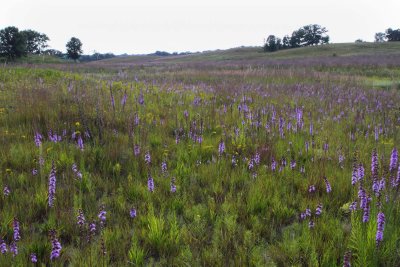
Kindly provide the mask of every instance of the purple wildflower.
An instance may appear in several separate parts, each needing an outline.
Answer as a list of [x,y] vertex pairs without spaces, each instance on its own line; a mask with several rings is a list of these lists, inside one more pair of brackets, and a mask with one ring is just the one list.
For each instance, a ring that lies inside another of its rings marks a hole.
[[176,192],[175,178],[173,178],[171,179],[170,190],[173,194],[174,193]]
[[35,168],[33,169],[32,170],[32,175],[35,176],[38,174],[38,170]]
[[72,170],[76,176],[77,178],[81,180],[82,178],[82,174],[78,169],[76,163],[73,163],[72,166]]
[[79,209],[78,212],[77,219],[77,223],[80,228],[82,228],[86,221],[84,214],[82,209]]
[[260,156],[260,155],[257,151],[254,157],[254,163],[257,165],[261,164],[260,163],[260,159],[261,161]]
[[135,144],[134,147],[134,155],[137,156],[140,154],[140,146],[137,144]]
[[310,220],[308,226],[310,229],[314,228],[315,226],[315,224],[313,220]]
[[392,172],[396,170],[398,159],[398,153],[396,148],[393,148],[391,155],[390,161],[390,165],[389,168],[390,172]]
[[236,167],[237,165],[237,161],[235,155],[233,155],[231,161],[232,167]]
[[306,214],[302,212],[300,215],[300,219],[303,220],[306,218]]
[[357,208],[357,201],[352,202],[349,206],[349,210],[352,212],[356,210]]
[[167,171],[167,165],[166,161],[163,161],[161,164],[161,169],[163,174],[165,174]]
[[35,253],[31,253],[30,255],[30,259],[32,263],[37,263],[37,257]]
[[353,165],[353,169],[352,173],[351,182],[353,186],[357,183],[358,179],[358,170],[357,165],[355,162]]
[[48,195],[48,203],[49,207],[53,207],[54,203],[56,188],[56,170],[54,164],[54,162],[52,162],[52,166],[51,171],[49,177]]
[[145,163],[148,165],[150,165],[151,161],[151,156],[149,151],[147,151],[145,155]]
[[89,224],[89,231],[93,236],[96,231],[96,226],[95,222],[93,222]]
[[18,256],[18,249],[17,245],[15,241],[11,241],[13,242],[10,244],[10,251],[13,255],[14,258],[17,254]]
[[50,260],[53,260],[59,257],[61,252],[62,247],[60,243],[56,237],[56,233],[55,230],[51,230],[50,233],[51,237],[52,251],[51,250]]
[[36,132],[34,136],[34,141],[36,146],[39,147],[40,147],[42,143],[43,137],[39,132]]
[[319,203],[316,209],[315,215],[317,216],[321,215],[323,206],[322,203]]
[[277,164],[274,158],[272,158],[271,165],[271,170],[274,171],[276,170],[276,166]]
[[4,240],[0,238],[0,252],[1,254],[5,254],[8,250],[7,251],[7,246]]
[[21,238],[20,233],[20,229],[19,222],[17,218],[14,218],[13,223],[13,240],[16,242],[20,240]]
[[310,185],[308,188],[308,192],[310,193],[314,193],[316,190],[316,189],[315,185]]
[[378,177],[378,156],[376,150],[374,149],[372,153],[371,164],[371,171],[372,177],[373,179]]
[[135,208],[131,208],[133,209],[130,209],[129,213],[131,218],[135,218],[137,216],[137,212]]
[[10,190],[8,186],[6,185],[3,190],[3,193],[6,198],[10,193]]
[[376,245],[378,246],[383,239],[383,234],[385,223],[385,217],[384,213],[380,212],[379,211],[377,218],[377,224],[376,241]]
[[291,170],[294,170],[296,166],[296,162],[293,158],[290,163],[290,166]]
[[331,186],[329,182],[325,176],[324,179],[326,187],[326,192],[329,193],[332,191]]
[[362,181],[365,175],[365,171],[363,165],[360,163],[358,167],[358,181]]
[[155,191],[154,190],[154,181],[151,175],[149,173],[148,178],[148,183],[147,181],[148,186],[148,190],[151,192]]
[[311,215],[311,209],[307,208],[306,207],[305,214],[307,217],[311,217],[312,213]]
[[83,140],[80,134],[77,141],[77,145],[78,147],[82,152],[84,149],[84,145]]
[[100,209],[98,216],[98,217],[100,221],[100,226],[103,227],[104,227],[106,221],[106,217],[107,211],[106,213],[105,208],[104,204],[103,204]]
[[351,258],[351,251],[347,251],[344,256],[343,267],[351,267],[351,262],[350,264]]
[[220,156],[224,153],[225,149],[225,145],[223,141],[221,140],[219,144],[218,151],[219,152],[219,156]]

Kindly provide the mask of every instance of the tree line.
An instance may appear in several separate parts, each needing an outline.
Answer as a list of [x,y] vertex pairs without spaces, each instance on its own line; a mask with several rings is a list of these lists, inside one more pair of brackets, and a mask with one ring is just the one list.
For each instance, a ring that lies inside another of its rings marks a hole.
[[396,41],[400,41],[400,29],[393,30],[392,28],[389,28],[384,31],[386,32],[379,32],[375,34],[375,42],[384,42],[386,41],[391,42]]
[[282,39],[273,35],[269,35],[265,41],[263,47],[265,52],[272,52],[283,49],[297,48],[300,47],[317,45],[329,43],[329,37],[326,33],[329,31],[325,28],[317,24],[311,24],[302,27],[292,32],[291,36],[285,35]]
[[109,53],[105,54],[95,53],[92,55],[82,55],[82,43],[77,37],[72,37],[66,44],[66,52],[65,54],[60,51],[53,49],[48,49],[48,41],[50,41],[49,37],[45,34],[30,29],[21,31],[16,27],[10,26],[0,30],[0,57],[6,58],[8,60],[13,60],[30,55],[50,55],[62,58],[68,58],[74,60],[91,61],[114,57],[116,55]]

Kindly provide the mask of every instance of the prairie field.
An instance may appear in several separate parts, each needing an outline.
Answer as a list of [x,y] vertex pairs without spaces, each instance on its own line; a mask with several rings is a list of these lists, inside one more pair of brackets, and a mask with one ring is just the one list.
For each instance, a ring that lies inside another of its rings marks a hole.
[[[261,48],[241,48],[190,55],[164,57],[150,56],[120,57],[88,63],[66,63],[39,58],[0,67],[0,266],[351,266],[400,266],[400,165],[398,159],[400,135],[400,44],[343,44],[295,49],[262,54]],[[38,261],[32,264],[33,255]]]

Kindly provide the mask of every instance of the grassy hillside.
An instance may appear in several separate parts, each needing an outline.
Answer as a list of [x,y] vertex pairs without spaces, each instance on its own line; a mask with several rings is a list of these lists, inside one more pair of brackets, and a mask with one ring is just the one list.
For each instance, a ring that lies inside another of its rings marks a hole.
[[296,59],[322,57],[339,57],[362,56],[393,55],[400,56],[400,42],[395,43],[348,43],[334,44],[312,47],[305,47],[285,50],[269,53],[264,53],[261,47],[244,47],[212,51],[189,55],[163,57],[159,56],[132,56],[115,58],[102,61],[103,63],[112,64],[121,63],[125,64],[165,63],[209,62],[230,61],[273,60],[286,59]]

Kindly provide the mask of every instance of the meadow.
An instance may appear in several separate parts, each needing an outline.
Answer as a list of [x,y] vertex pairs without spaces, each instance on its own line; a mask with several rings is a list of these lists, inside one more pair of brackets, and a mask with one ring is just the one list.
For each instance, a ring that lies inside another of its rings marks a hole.
[[0,66],[0,80],[0,266],[364,266],[400,266],[400,165],[398,159],[400,132],[400,54],[395,47],[371,45],[364,47],[337,45],[278,52],[270,56],[248,48],[167,58],[138,56],[81,64],[36,61]]

